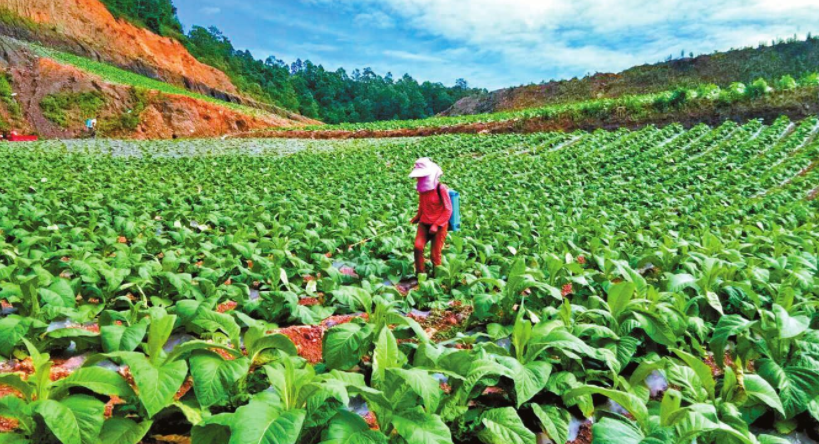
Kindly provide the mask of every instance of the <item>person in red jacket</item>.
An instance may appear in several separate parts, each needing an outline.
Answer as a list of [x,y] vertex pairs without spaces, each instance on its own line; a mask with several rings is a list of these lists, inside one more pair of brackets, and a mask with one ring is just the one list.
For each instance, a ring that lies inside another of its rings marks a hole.
[[439,182],[443,172],[440,167],[428,158],[420,158],[409,176],[417,181],[416,189],[419,194],[419,205],[417,214],[412,220],[413,224],[419,224],[414,245],[414,253],[416,274],[425,273],[425,262],[424,253],[427,243],[432,242],[431,253],[433,268],[441,265],[443,247],[446,239],[449,222],[452,212],[452,204],[447,187]]

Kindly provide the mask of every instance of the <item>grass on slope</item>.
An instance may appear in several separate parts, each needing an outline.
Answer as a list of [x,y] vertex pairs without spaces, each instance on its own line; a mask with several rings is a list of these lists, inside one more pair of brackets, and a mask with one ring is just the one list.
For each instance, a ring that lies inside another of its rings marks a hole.
[[70,65],[88,73],[98,76],[111,83],[157,91],[163,93],[184,96],[204,101],[228,108],[241,113],[254,116],[265,115],[263,111],[247,106],[224,101],[202,94],[193,92],[177,86],[147,77],[103,63],[94,61],[89,59],[38,45],[33,43],[21,42],[21,44],[28,46],[31,50],[40,56],[52,59],[58,62]]

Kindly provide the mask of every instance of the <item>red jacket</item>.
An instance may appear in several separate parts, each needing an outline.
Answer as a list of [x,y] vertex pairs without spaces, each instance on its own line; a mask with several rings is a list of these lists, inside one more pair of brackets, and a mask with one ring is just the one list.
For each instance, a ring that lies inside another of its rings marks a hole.
[[415,223],[417,222],[436,227],[444,227],[448,224],[452,214],[452,203],[449,195],[448,188],[441,183],[438,188],[425,193],[419,194],[419,205],[418,212],[411,222]]

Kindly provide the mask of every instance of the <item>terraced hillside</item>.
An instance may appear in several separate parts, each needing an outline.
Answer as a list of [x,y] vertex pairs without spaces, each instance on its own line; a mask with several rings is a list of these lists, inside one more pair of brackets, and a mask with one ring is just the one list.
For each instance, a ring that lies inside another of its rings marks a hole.
[[[0,177],[0,297],[4,305],[0,328],[0,397],[0,423],[16,442],[107,442],[288,443],[372,442],[447,443],[625,442],[779,443],[782,435],[801,438],[816,434],[819,392],[817,218],[819,119],[791,122],[783,117],[775,122],[608,131],[487,136],[447,136],[395,141],[195,140],[176,142],[56,142],[0,147],[0,166],[16,174]],[[411,282],[415,193],[407,175],[416,157],[431,156],[443,166],[445,182],[462,194],[464,229],[449,238],[443,267]]]

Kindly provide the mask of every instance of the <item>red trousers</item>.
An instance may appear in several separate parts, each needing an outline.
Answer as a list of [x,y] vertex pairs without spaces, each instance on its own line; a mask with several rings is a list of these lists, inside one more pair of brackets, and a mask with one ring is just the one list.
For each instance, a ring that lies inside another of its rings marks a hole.
[[437,266],[441,265],[442,257],[442,250],[444,246],[447,234],[447,226],[439,227],[437,234],[430,234],[431,225],[419,223],[416,237],[414,245],[414,253],[416,274],[425,273],[425,264],[424,251],[427,244],[432,239],[431,255],[433,266]]

